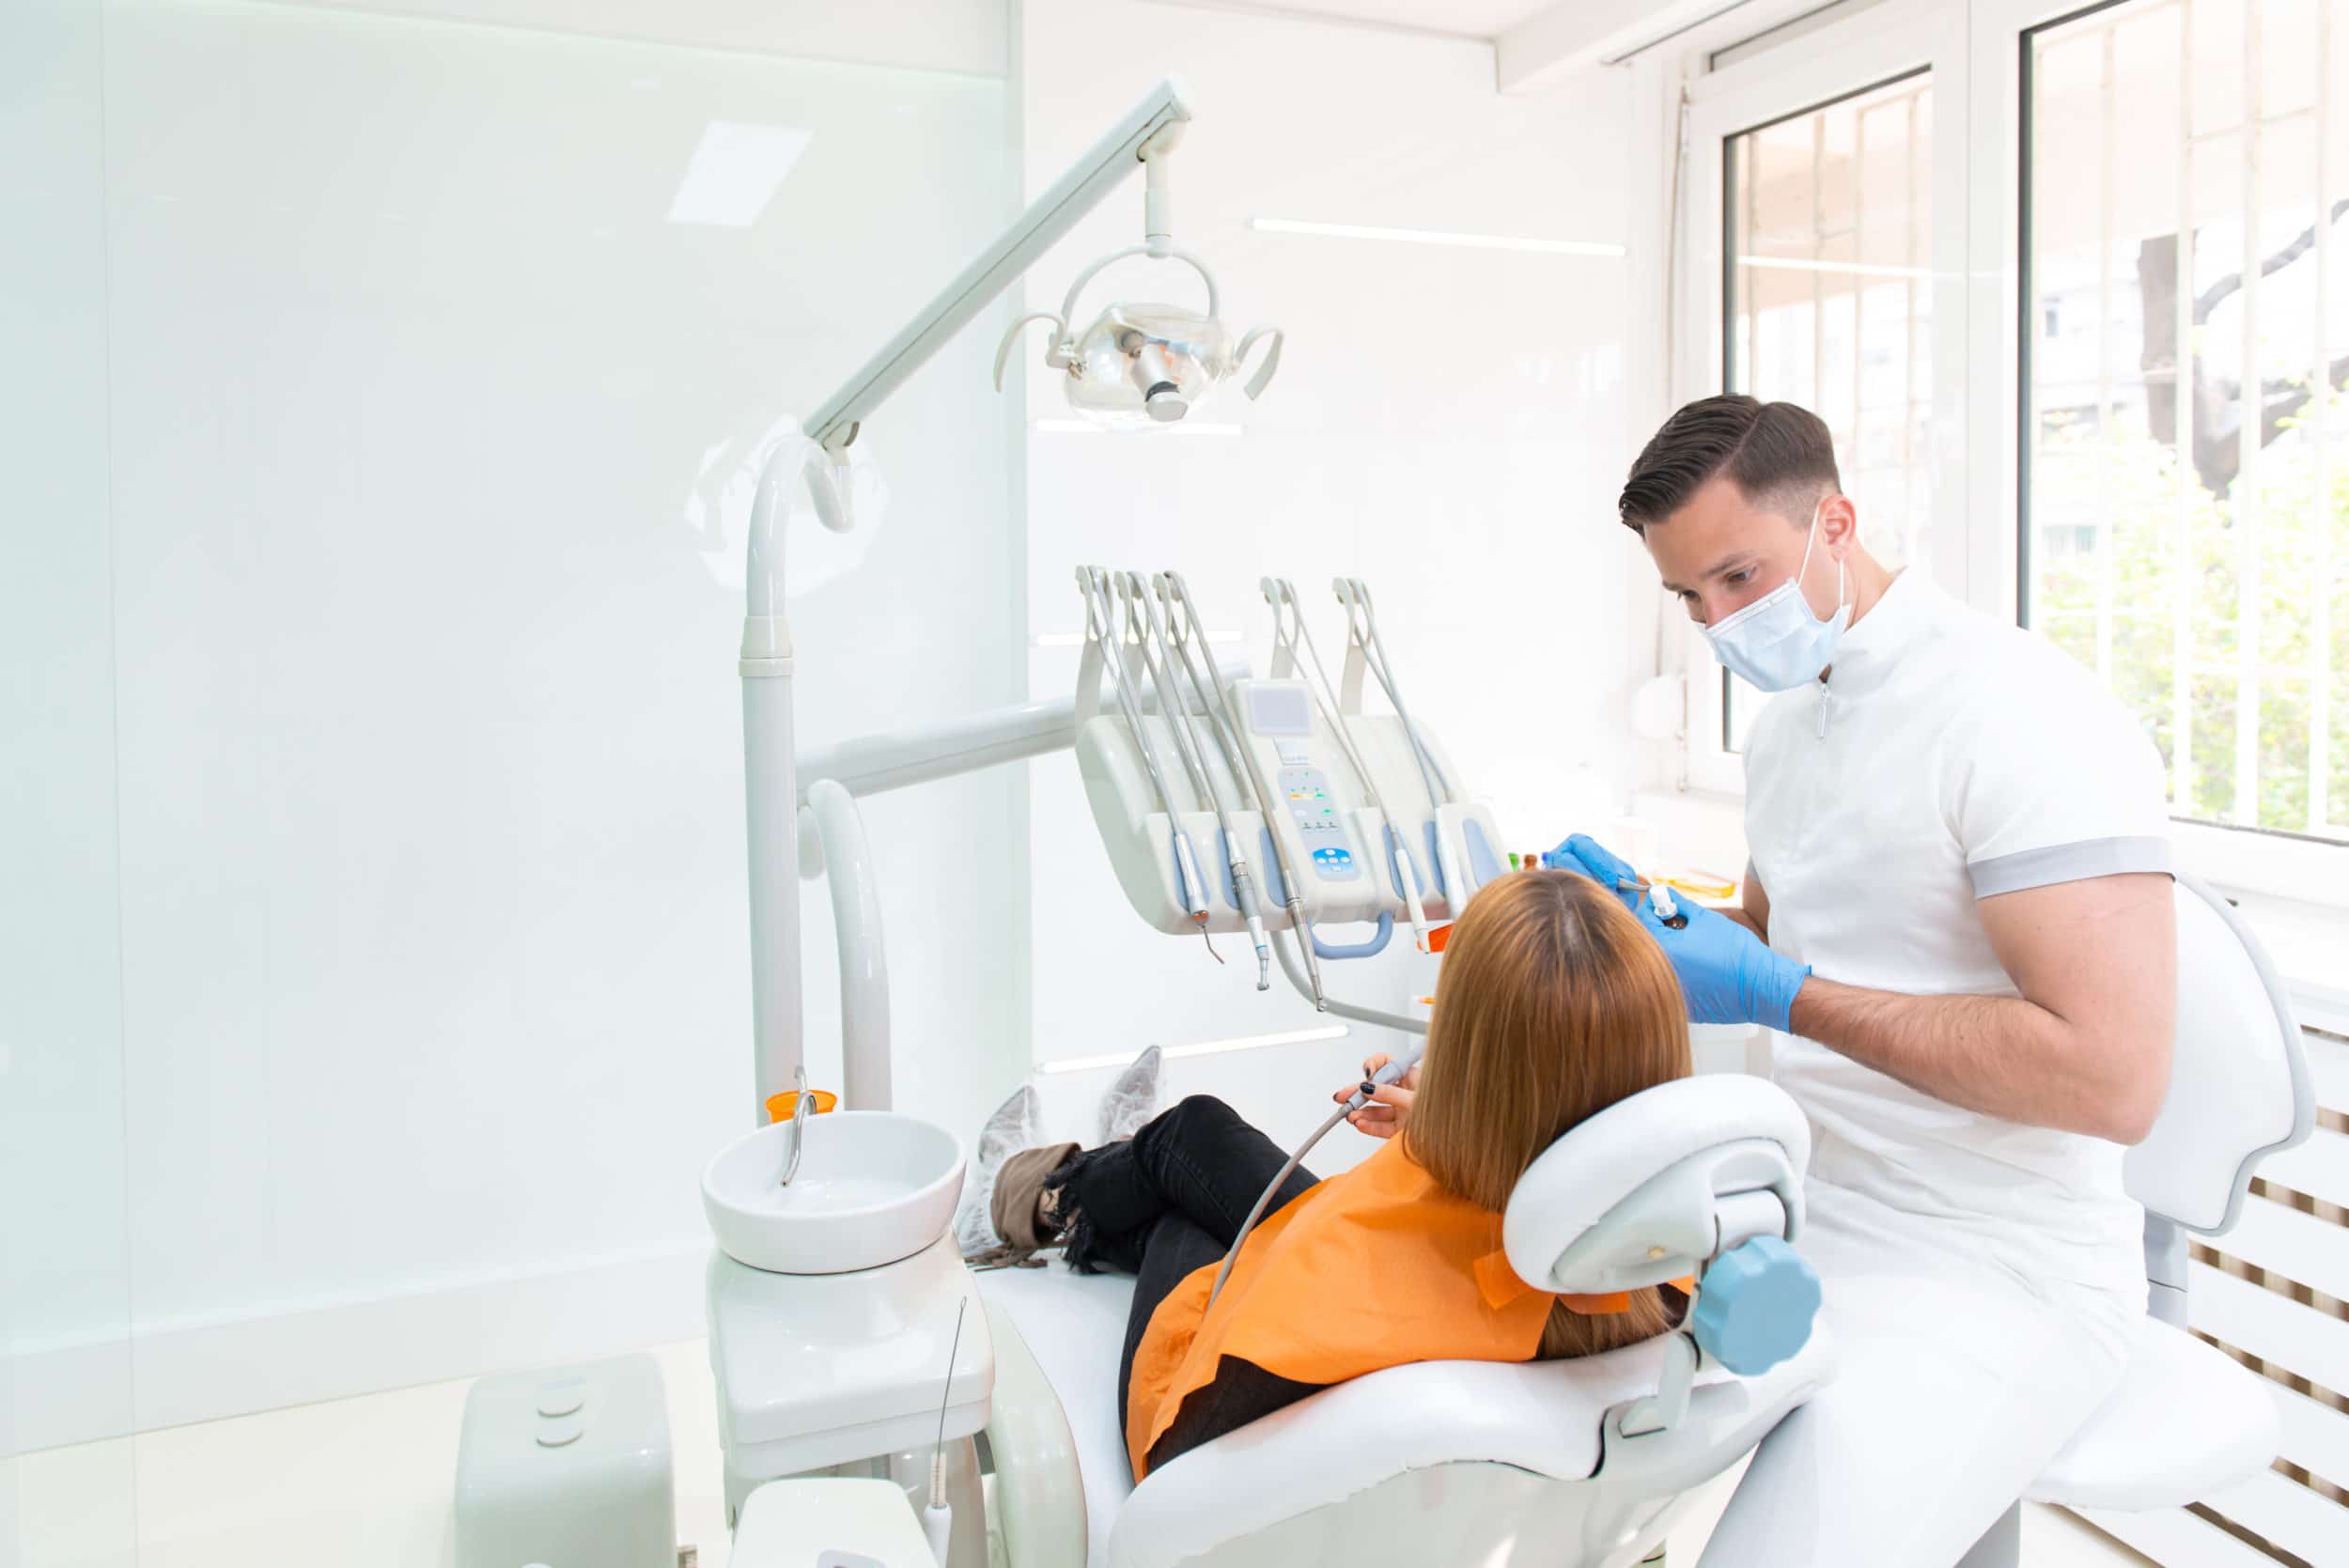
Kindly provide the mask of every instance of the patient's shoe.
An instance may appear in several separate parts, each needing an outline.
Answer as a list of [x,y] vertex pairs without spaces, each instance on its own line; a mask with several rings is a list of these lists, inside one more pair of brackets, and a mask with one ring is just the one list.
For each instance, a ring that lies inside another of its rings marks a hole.
[[1041,1104],[1034,1084],[1023,1084],[990,1115],[979,1135],[956,1226],[957,1240],[966,1258],[999,1247],[1004,1239],[997,1233],[990,1216],[990,1203],[996,1180],[1005,1161],[1014,1155],[1034,1146],[1040,1141]]
[[1115,1079],[1102,1096],[1099,1109],[1099,1143],[1106,1144],[1130,1138],[1162,1110],[1159,1097],[1161,1048],[1154,1044],[1142,1052]]

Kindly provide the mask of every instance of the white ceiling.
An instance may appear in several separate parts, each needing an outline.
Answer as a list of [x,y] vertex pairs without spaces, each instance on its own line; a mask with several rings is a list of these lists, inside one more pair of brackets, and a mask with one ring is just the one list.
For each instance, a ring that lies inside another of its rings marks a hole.
[[1345,21],[1484,39],[1490,39],[1556,4],[1556,0],[1204,0],[1216,8],[1293,14],[1310,18]]

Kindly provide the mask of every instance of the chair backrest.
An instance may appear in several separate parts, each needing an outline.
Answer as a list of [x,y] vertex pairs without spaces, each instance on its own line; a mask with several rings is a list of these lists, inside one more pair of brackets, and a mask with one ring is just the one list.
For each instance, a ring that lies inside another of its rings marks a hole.
[[1807,1120],[1790,1096],[1766,1079],[1741,1074],[1719,1074],[1674,1080],[1635,1094],[1583,1121],[1541,1155],[1519,1179],[1504,1212],[1503,1241],[1510,1265],[1521,1279],[1540,1289],[1577,1295],[1610,1295],[1703,1273],[1707,1260],[1757,1234],[1795,1238],[1802,1221],[1802,1177],[1811,1152]]
[[2167,1097],[2151,1133],[2125,1156],[2125,1188],[2150,1213],[2206,1235],[2222,1233],[2233,1225],[2256,1165],[2266,1154],[2304,1141],[2313,1126],[2315,1105],[2301,1037],[2287,994],[2263,947],[2239,912],[2210,888],[2184,875],[2177,877],[2177,1034]]

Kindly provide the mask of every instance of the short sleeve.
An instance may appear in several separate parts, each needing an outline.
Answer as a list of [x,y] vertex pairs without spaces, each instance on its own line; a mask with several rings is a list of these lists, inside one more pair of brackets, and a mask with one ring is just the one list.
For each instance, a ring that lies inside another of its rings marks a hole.
[[2171,872],[2165,782],[2158,753],[2126,708],[2061,654],[2039,644],[1987,692],[1963,746],[1953,823],[1976,898],[2108,875]]

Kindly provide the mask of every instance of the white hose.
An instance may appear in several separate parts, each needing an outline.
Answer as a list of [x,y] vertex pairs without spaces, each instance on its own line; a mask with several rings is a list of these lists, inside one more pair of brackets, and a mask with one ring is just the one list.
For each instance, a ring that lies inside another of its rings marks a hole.
[[1422,952],[1431,952],[1429,924],[1423,906],[1417,861],[1371,769],[1356,748],[1304,621],[1293,586],[1284,580],[1266,579],[1265,595],[1275,610],[1275,648],[1286,646],[1294,663],[1296,649],[1302,647],[1313,675],[1303,682],[1334,733],[1347,760],[1368,792],[1394,854],[1398,882],[1416,942]]
[[[1218,735],[1234,768],[1236,779],[1243,780],[1253,795],[1283,880],[1284,906],[1302,955],[1305,980],[1302,986],[1318,1012],[1330,1010],[1313,945],[1311,923],[1303,900],[1304,885],[1282,835],[1274,830],[1272,815],[1274,796],[1265,779],[1256,754],[1237,733],[1237,707],[1221,669],[1205,637],[1186,580],[1177,571],[1161,574],[1172,598],[1182,605],[1187,633],[1180,645],[1190,669],[1190,639],[1196,634],[1217,699]],[[1284,970],[1295,980],[1285,947],[1278,949]],[[1196,669],[1190,670],[1195,686],[1198,680]]]
[[[1093,568],[1080,568],[1079,579],[1084,589],[1089,619],[1097,624],[1113,676],[1113,687],[1172,831],[1178,878],[1185,880],[1189,902],[1187,912],[1205,935],[1208,907],[1195,855],[1149,738],[1140,698],[1117,641],[1117,623],[1102,578],[1106,575]],[[1210,939],[1207,951],[1215,953]]]
[[[1360,1089],[1302,1142],[1262,1192],[1238,1231],[1221,1265],[1211,1288],[1208,1306],[1211,1311],[1245,1243],[1276,1193],[1319,1141],[1340,1122],[1367,1103],[1368,1095]],[[1371,1083],[1385,1085],[1399,1081],[1420,1062],[1425,1048],[1423,1040],[1394,1058],[1373,1077]]]
[[[1221,793],[1217,788],[1191,721],[1190,708],[1173,675],[1175,658],[1160,603],[1150,598],[1139,575],[1128,574],[1128,602],[1141,601],[1143,616],[1144,667],[1159,686],[1162,706],[1181,742],[1202,795],[1209,801],[1222,835],[1233,889],[1259,963],[1258,991],[1269,990],[1269,950],[1250,863]],[[1187,657],[1181,665],[1203,709],[1209,713],[1211,733],[1214,708]],[[1159,652],[1156,665],[1149,660],[1152,642]]]

